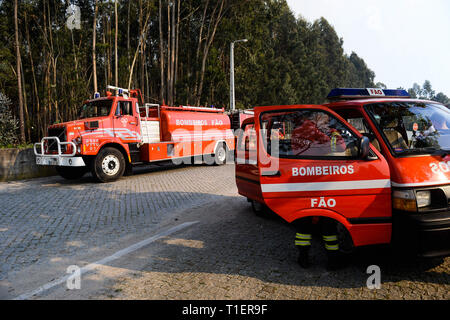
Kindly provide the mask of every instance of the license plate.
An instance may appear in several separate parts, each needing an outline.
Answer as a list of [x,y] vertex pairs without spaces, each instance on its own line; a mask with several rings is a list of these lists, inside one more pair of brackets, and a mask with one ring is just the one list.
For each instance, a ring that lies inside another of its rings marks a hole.
[[57,165],[58,163],[58,158],[39,157],[38,157],[37,156],[36,163],[39,165]]

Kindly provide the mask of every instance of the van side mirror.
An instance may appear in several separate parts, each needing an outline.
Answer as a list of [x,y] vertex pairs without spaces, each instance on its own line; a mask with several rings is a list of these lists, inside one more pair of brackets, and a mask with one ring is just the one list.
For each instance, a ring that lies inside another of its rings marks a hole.
[[359,157],[363,159],[367,159],[369,155],[370,149],[370,141],[368,137],[364,136],[360,139]]

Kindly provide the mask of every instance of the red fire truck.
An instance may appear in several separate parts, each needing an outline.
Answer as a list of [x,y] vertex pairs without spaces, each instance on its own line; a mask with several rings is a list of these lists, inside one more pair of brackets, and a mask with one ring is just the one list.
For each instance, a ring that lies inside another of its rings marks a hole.
[[80,116],[78,120],[53,125],[48,128],[48,136],[43,138],[41,142],[34,145],[37,165],[55,166],[58,173],[66,179],[78,179],[91,170],[93,177],[102,182],[110,182],[118,179],[125,173],[130,173],[135,165],[171,160],[176,163],[187,162],[194,157],[202,157],[205,163],[225,164],[227,157],[227,153],[234,150],[234,136],[230,126],[230,120],[223,109],[183,106],[175,107],[144,104],[139,90],[130,90],[109,86],[108,89],[115,91],[114,96],[109,90],[103,98],[97,92],[94,99],[86,101],[82,107]]
[[254,118],[245,120],[237,140],[236,153],[236,181],[239,193],[249,199],[255,212],[259,213],[267,208],[279,215],[289,223],[307,217],[326,217],[335,220],[339,231],[340,248],[344,251],[351,251],[354,247],[379,244],[397,244],[422,256],[442,256],[450,254],[450,111],[443,105],[436,102],[411,99],[405,90],[357,89],[334,89],[328,97],[330,103],[323,105],[305,105],[258,107],[254,108]]

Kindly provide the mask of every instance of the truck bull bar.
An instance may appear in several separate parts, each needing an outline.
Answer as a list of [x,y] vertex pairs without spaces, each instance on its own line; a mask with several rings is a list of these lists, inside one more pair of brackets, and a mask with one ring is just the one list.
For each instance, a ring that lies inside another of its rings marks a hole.
[[[86,165],[84,162],[82,157],[78,156],[76,158],[77,147],[74,142],[61,142],[58,137],[44,137],[39,143],[35,143],[33,147],[34,153],[36,157],[36,165],[60,166],[81,167]],[[44,142],[47,140],[56,140],[58,154],[45,154],[44,147]],[[63,154],[61,148],[62,145],[72,145],[72,154]],[[39,153],[37,147],[41,148]]]

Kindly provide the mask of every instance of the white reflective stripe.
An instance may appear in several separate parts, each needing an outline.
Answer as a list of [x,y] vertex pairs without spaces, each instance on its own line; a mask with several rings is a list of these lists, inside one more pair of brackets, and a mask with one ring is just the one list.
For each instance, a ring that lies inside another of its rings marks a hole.
[[439,181],[432,181],[420,183],[414,183],[402,184],[394,182],[392,182],[392,186],[395,187],[423,187],[430,186],[441,185],[450,184],[450,180],[443,180]]
[[238,164],[244,164],[257,165],[257,161],[255,160],[240,158],[236,158],[237,165]]
[[380,180],[372,180],[350,181],[328,182],[304,183],[296,183],[274,184],[261,184],[262,192],[266,193],[273,192],[288,192],[311,191],[320,191],[343,190],[372,189],[379,189],[390,188],[392,182],[388,179],[384,179]]

